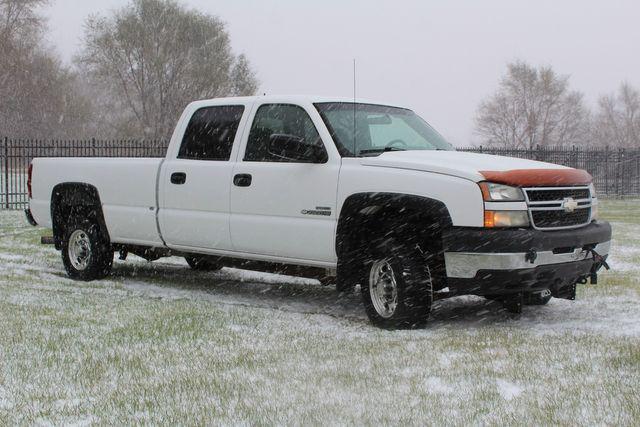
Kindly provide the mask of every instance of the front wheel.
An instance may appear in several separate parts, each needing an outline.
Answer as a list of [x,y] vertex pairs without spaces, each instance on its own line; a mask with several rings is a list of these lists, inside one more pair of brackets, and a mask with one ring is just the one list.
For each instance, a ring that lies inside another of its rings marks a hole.
[[552,296],[551,290],[546,290],[525,294],[524,301],[524,305],[545,305],[551,300]]
[[78,280],[90,281],[103,278],[107,276],[111,270],[113,261],[113,251],[107,238],[105,238],[97,223],[88,219],[80,219],[72,218],[66,229],[64,238],[62,244],[62,257],[65,268],[70,278]]
[[423,326],[427,321],[430,311],[433,298],[432,291],[432,281],[429,267],[423,254],[416,248],[391,242],[383,250],[369,255],[364,267],[360,282],[363,301],[368,317],[374,325],[384,328],[407,328]]

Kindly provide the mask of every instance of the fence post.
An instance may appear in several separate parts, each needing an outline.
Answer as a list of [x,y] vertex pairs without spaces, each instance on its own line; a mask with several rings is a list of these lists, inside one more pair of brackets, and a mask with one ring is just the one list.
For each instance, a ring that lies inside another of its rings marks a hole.
[[636,162],[635,174],[636,176],[636,184],[635,189],[636,194],[640,194],[640,152],[636,150],[635,152]]
[[615,163],[616,173],[616,195],[619,199],[620,195],[620,183],[621,179],[620,162],[621,159],[620,152],[621,154],[620,147],[617,151],[617,158]]
[[607,144],[605,147],[605,191],[608,196],[610,194],[609,185],[609,148]]
[[9,196],[9,156],[8,141],[8,137],[4,137],[4,172],[5,178],[5,204],[7,211],[10,207]]

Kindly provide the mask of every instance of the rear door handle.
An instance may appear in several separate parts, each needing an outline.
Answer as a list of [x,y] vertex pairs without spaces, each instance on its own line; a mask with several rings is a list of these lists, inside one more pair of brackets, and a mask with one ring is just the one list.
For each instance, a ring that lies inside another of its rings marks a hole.
[[180,172],[175,172],[177,173],[172,173],[171,178],[171,182],[172,184],[181,185],[186,183],[186,173]]
[[248,187],[251,185],[252,181],[252,175],[248,174],[238,174],[234,176],[233,182],[235,186],[240,187]]

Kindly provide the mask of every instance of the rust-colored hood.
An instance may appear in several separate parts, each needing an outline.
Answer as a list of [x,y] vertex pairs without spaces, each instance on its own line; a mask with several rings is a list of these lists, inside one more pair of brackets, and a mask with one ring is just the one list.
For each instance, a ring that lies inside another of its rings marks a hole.
[[504,171],[480,171],[486,180],[492,182],[513,186],[521,187],[560,186],[587,185],[592,182],[592,177],[587,171],[576,169],[564,168],[562,169],[516,169]]
[[582,185],[591,183],[592,179],[587,172],[559,165],[520,158],[514,158],[483,154],[453,151],[446,151],[419,150],[413,151],[386,152],[376,157],[365,157],[357,159],[363,166],[385,167],[430,172],[455,176],[471,180],[475,182],[490,181],[508,185],[525,187],[530,186],[561,186]]

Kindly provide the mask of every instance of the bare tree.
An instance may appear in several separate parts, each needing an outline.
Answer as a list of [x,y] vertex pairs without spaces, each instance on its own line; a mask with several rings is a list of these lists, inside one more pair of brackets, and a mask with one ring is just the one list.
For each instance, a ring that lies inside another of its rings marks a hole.
[[508,65],[508,71],[501,81],[497,92],[487,100],[483,101],[478,110],[476,120],[476,133],[483,138],[485,144],[509,148],[532,148],[536,146],[559,146],[583,143],[589,115],[581,93],[569,89],[568,76],[559,76],[549,67],[535,68],[523,62],[519,61]]
[[101,102],[111,107],[114,128],[119,134],[143,135],[150,138],[165,138],[169,136],[177,118],[187,103],[195,99],[225,96],[236,93],[251,94],[256,90],[257,82],[245,56],[235,58],[230,47],[229,36],[224,25],[218,18],[192,10],[185,9],[173,0],[133,0],[130,4],[107,17],[94,16],[86,23],[85,46],[77,60],[102,89]]
[[603,96],[599,99],[597,112],[594,121],[594,129],[595,139],[599,145],[623,148],[640,148],[640,92],[627,83],[622,83],[616,95],[612,94]]
[[88,117],[90,109],[88,102],[76,88],[77,79],[74,73],[62,65],[56,56],[43,43],[44,20],[36,13],[37,8],[47,2],[43,0],[0,0],[0,100],[0,134],[12,137],[35,138],[50,138],[70,136],[81,137],[87,131]]
[[47,3],[47,0],[0,0],[0,47],[4,53],[10,52],[18,47],[24,46],[24,42],[32,44],[38,39],[39,34],[43,27],[43,20],[35,11],[35,9]]
[[258,88],[258,82],[256,78],[255,73],[251,68],[248,60],[244,54],[240,54],[236,60],[231,73],[231,81],[232,85],[231,92],[232,96],[247,96],[255,94]]

